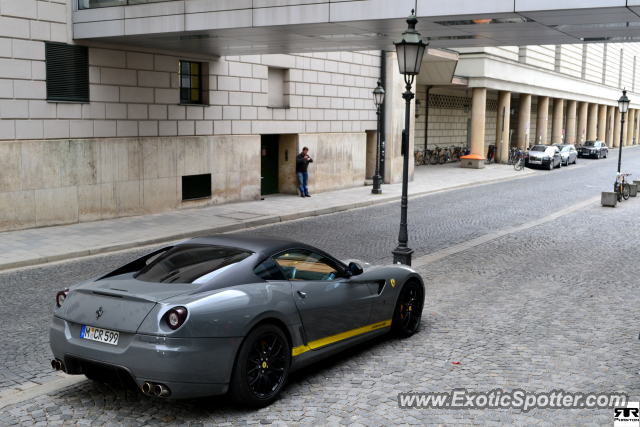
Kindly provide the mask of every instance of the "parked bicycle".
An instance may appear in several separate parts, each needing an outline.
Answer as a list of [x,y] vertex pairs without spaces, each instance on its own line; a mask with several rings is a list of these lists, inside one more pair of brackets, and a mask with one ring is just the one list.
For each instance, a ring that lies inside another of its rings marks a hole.
[[444,148],[446,149],[442,149],[439,156],[439,164],[443,164],[448,162],[451,160],[451,156],[449,150],[449,148]]
[[464,152],[464,147],[460,146],[457,146],[453,148],[452,158],[452,162],[456,162],[460,160],[461,157],[465,155]]
[[524,169],[525,165],[525,161],[526,155],[524,151],[522,150],[518,150],[515,155],[514,160],[514,169],[517,171]]
[[437,147],[433,150],[432,150],[429,156],[429,163],[433,165],[435,165],[439,163],[439,159],[442,149],[441,147],[435,146]]
[[424,164],[424,155],[422,151],[414,151],[414,164],[416,165],[420,165]]
[[622,174],[618,173],[616,179],[614,186],[614,191],[617,195],[617,198],[619,202],[623,199],[628,201],[630,194],[630,188],[627,179],[628,176],[631,176],[631,174]]
[[518,147],[510,147],[509,152],[508,164],[510,165],[514,165],[515,164],[518,157],[518,153],[519,149]]

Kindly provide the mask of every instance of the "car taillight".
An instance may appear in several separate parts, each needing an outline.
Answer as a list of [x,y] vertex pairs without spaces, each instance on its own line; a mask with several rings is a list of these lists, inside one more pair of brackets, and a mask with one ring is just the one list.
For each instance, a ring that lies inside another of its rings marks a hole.
[[187,317],[187,309],[183,307],[176,307],[169,310],[166,315],[166,321],[169,327],[174,330],[178,329],[185,321]]
[[56,301],[57,307],[61,307],[61,306],[64,302],[67,296],[68,292],[69,291],[60,291],[56,296]]

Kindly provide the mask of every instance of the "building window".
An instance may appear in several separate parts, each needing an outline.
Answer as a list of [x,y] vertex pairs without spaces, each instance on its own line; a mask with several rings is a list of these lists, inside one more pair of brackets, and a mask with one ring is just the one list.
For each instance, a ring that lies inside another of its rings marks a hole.
[[211,190],[211,174],[202,174],[200,175],[182,176],[182,201],[203,199],[212,197]]
[[86,46],[67,45],[68,44],[45,42],[46,78],[47,100],[55,102],[89,102],[89,72],[88,49]]
[[286,103],[288,96],[285,96],[285,74],[287,70],[269,67],[268,70],[268,107],[277,108],[284,108],[288,107],[287,102]]
[[202,97],[202,64],[197,62],[180,61],[179,65],[180,83],[180,103],[185,104],[203,104]]

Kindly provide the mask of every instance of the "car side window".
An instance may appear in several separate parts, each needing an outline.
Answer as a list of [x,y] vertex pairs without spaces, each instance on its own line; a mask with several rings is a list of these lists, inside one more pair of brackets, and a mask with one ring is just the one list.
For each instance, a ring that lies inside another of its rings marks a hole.
[[254,274],[261,278],[265,280],[287,280],[281,270],[273,259],[269,258],[254,268]]
[[332,260],[313,252],[306,250],[290,250],[274,256],[274,261],[282,268],[288,280],[321,281],[334,280],[340,276],[340,271]]

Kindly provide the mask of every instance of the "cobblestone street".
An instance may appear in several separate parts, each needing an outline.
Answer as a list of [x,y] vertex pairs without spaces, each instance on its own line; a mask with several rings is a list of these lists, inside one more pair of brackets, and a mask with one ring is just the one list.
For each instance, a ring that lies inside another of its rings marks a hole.
[[[115,386],[87,381],[2,408],[4,396],[60,379],[50,367],[49,326],[56,291],[114,268],[150,249],[114,253],[0,273],[0,426],[111,425],[144,426],[183,425],[196,426],[269,424],[298,426],[452,425],[613,426],[613,410],[583,409],[534,410],[524,414],[518,410],[471,410],[399,409],[397,395],[402,392],[449,391],[460,387],[475,391],[523,389],[532,393],[562,389],[568,392],[625,392],[635,401],[640,400],[639,351],[640,314],[638,310],[640,215],[640,198],[631,198],[612,209],[594,203],[544,224],[504,236],[418,268],[426,284],[426,303],[420,332],[405,341],[381,337],[292,374],[279,402],[259,411],[240,409],[224,397],[171,401],[155,399]],[[418,258],[491,233],[529,222],[588,200],[613,187],[618,151],[612,150],[607,160],[578,160],[578,165],[509,181],[442,192],[411,199],[409,211],[410,245]],[[256,228],[252,233],[293,238],[319,247],[341,258],[356,258],[375,263],[389,263],[397,240],[400,202],[386,204]],[[640,179],[640,148],[623,150],[623,170]]]

